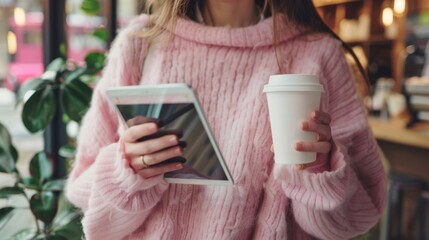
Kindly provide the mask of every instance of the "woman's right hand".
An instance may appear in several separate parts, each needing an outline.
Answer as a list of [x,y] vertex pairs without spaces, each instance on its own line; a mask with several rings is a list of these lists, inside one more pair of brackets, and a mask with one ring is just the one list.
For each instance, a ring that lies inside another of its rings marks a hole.
[[150,122],[130,126],[121,136],[125,146],[125,154],[133,170],[145,179],[163,174],[167,172],[178,170],[183,168],[183,163],[171,163],[159,164],[168,159],[182,155],[183,151],[179,144],[179,139],[177,135],[173,134],[163,136],[143,141],[138,140],[158,132],[159,129],[156,123]]

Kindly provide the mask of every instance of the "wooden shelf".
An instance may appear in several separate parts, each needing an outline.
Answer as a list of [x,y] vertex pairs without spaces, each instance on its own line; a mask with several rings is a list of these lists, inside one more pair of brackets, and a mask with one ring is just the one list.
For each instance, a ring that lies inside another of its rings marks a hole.
[[[393,29],[386,29],[380,21],[384,5],[384,1],[365,0],[313,0],[318,12],[327,25],[335,32],[339,34],[344,19],[351,20],[357,20],[358,24],[368,24],[366,21],[360,22],[360,17],[364,16],[369,18],[369,35],[368,39],[360,39],[354,40],[350,37],[345,37],[347,43],[352,46],[360,46],[365,54],[368,61],[368,66],[373,66],[367,69],[369,78],[373,84],[381,77],[392,77],[396,82],[394,89],[395,92],[400,92],[403,79],[403,67],[399,57],[405,46],[406,39],[407,17],[409,13],[429,10],[429,0],[407,0],[407,14],[394,17],[395,26],[397,33],[395,39],[386,38],[385,32]],[[360,25],[355,26],[364,27]]]
[[[381,77],[393,77],[397,83],[394,91],[398,91],[400,84],[400,67],[397,60],[398,52],[404,48],[404,39],[405,17],[396,17],[395,19],[398,29],[398,36],[394,39],[387,38],[385,35],[385,28],[380,22],[383,5],[383,1],[363,0],[313,0],[317,8],[320,15],[331,29],[339,34],[341,22],[345,19],[351,20],[352,19],[359,21],[361,16],[365,16],[369,18],[370,22],[359,22],[359,24],[368,24],[369,35],[367,39],[360,39],[354,40],[351,38],[345,41],[351,46],[360,46],[362,49],[368,61],[368,66],[374,66],[371,68],[367,68],[368,74],[370,81],[374,83]],[[426,0],[418,0],[421,1],[428,1]]]

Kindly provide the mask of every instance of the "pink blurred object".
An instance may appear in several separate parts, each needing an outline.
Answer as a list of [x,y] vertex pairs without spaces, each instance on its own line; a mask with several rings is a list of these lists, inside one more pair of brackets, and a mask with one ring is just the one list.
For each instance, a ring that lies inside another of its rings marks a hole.
[[[15,54],[11,55],[11,60],[8,65],[7,74],[3,86],[14,92],[27,80],[42,75],[44,70],[43,61],[43,42],[42,38],[43,28],[43,13],[37,12],[30,12],[25,15],[25,22],[18,25],[12,17],[9,21],[10,30],[15,34],[17,50]],[[73,16],[69,15],[67,19],[68,49],[68,59],[71,59],[80,65],[84,63],[84,59],[87,53],[92,50],[104,51],[105,47],[105,43],[92,35],[95,28],[102,26],[102,18],[95,16],[90,17],[86,16],[78,15]]]

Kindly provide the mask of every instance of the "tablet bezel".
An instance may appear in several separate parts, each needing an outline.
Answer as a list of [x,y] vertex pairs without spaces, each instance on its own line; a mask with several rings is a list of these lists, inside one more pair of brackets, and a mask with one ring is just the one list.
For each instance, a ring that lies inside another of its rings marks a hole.
[[227,180],[201,179],[177,178],[164,177],[166,181],[170,183],[183,184],[230,186],[234,184],[234,182],[228,167],[220,150],[205,116],[204,112],[201,107],[201,105],[193,89],[184,84],[178,83],[176,84],[165,84],[149,85],[127,86],[114,87],[107,89],[106,94],[116,110],[122,123],[125,128],[129,128],[117,105],[121,103],[121,99],[127,98],[127,104],[129,104],[129,98],[136,97],[133,100],[136,104],[149,104],[154,102],[143,101],[137,97],[142,96],[146,97],[151,96],[157,97],[159,102],[160,96],[163,96],[164,100],[167,104],[169,95],[175,97],[180,96],[194,104],[197,113],[207,135],[210,141],[212,147],[217,157],[226,176]]

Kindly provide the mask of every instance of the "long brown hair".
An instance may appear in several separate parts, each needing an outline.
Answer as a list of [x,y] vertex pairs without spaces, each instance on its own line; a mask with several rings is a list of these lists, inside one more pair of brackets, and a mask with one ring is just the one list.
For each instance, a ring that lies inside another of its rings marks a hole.
[[[370,93],[370,85],[368,76],[358,58],[350,46],[346,43],[334,32],[326,24],[317,12],[312,0],[256,0],[256,4],[261,8],[265,17],[273,16],[274,24],[274,45],[277,45],[277,41],[279,33],[277,26],[276,15],[280,13],[285,15],[288,20],[312,32],[318,32],[330,34],[333,37],[341,42],[344,49],[351,55],[364,79],[365,79],[368,90]],[[197,2],[202,0],[145,0],[143,8],[151,17],[151,24],[148,29],[143,35],[149,39],[153,39],[160,34],[167,28],[173,29],[178,17],[187,17],[195,20],[195,11]]]

